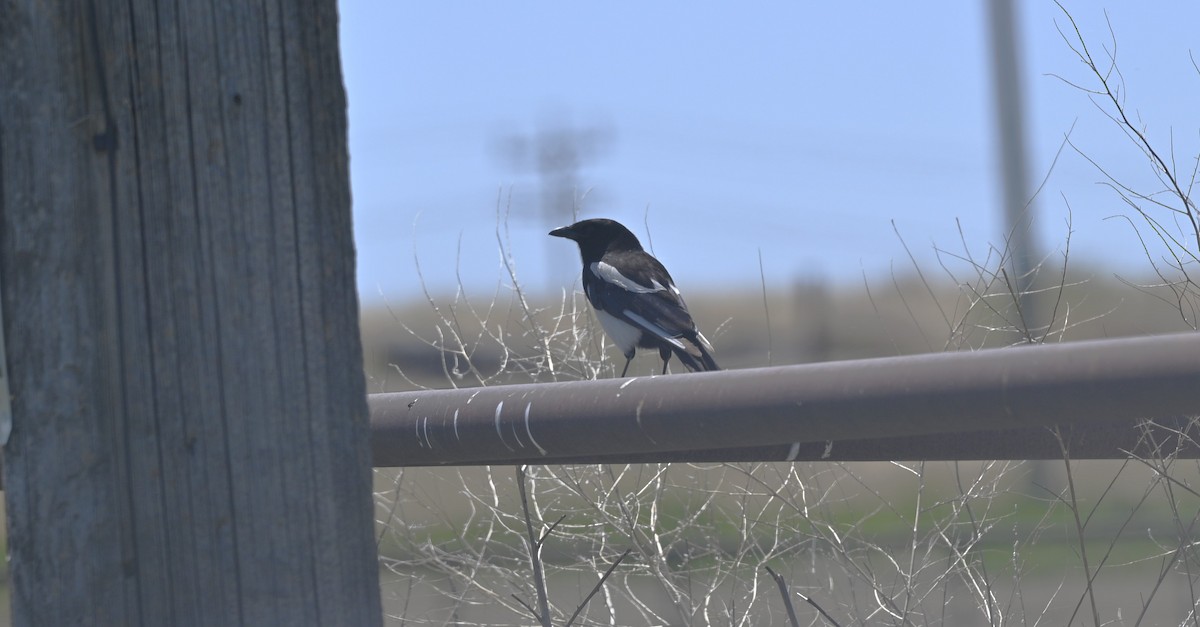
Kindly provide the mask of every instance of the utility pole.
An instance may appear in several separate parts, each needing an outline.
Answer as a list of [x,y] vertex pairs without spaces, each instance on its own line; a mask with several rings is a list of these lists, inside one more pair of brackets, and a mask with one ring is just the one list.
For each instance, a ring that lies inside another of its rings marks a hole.
[[51,625],[380,625],[382,621],[373,521],[369,430],[358,326],[348,173],[346,104],[339,59],[336,1],[101,2],[0,0],[0,267],[0,294],[13,426],[4,457],[13,625]]
[[988,25],[991,47],[993,89],[995,98],[1002,182],[1005,240],[1010,261],[1007,268],[1014,276],[1010,277],[1026,328],[1036,335],[1046,322],[1033,294],[1036,265],[1040,259],[1033,227],[1035,209],[1028,180],[1028,156],[1025,133],[1023,93],[1014,0],[988,0]]
[[[539,228],[549,229],[571,223],[577,215],[579,195],[587,191],[580,173],[591,162],[609,149],[614,133],[606,126],[574,127],[562,121],[547,121],[534,133],[529,135],[515,134],[503,138],[497,145],[499,156],[516,171],[533,172],[538,177],[540,189],[536,220]],[[554,268],[567,266],[555,263],[565,249],[548,237],[546,241],[547,279],[549,291],[554,292],[563,287],[558,277],[554,277]]]

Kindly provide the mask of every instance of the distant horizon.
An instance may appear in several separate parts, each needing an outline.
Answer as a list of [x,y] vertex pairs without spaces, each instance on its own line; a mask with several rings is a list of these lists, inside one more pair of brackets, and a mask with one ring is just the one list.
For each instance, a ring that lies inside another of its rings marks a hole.
[[[951,280],[939,265],[922,266],[920,273],[910,265],[901,268],[898,264],[894,275],[887,273],[849,278],[839,281],[826,275],[798,274],[793,281],[779,276],[770,281],[771,270],[767,268],[765,273],[768,277],[765,287],[769,295],[785,294],[796,290],[815,286],[832,289],[844,294],[886,291],[894,291],[897,282],[906,287],[920,286],[920,293],[926,296],[922,276],[936,292],[959,293],[962,287]],[[362,304],[363,309],[407,307],[413,305],[427,308],[429,296],[444,304],[455,297],[464,295],[474,302],[488,302],[498,294],[502,300],[513,292],[509,278],[498,274],[490,284],[483,282],[468,286],[465,292],[456,282],[428,286],[427,293],[418,287],[416,293],[410,295],[392,294],[386,299],[365,299]],[[1142,273],[1114,271],[1104,263],[1094,264],[1076,260],[1068,265],[1068,281],[1104,282],[1106,289],[1118,288],[1131,290],[1160,281],[1150,270]],[[719,298],[730,295],[751,296],[760,305],[764,284],[756,273],[754,282],[684,284],[680,286],[689,300]],[[521,280],[521,291],[528,297],[538,300],[557,301],[566,292],[582,295],[583,291],[579,276],[583,270],[575,267],[575,275],[564,283],[546,287]],[[1060,260],[1042,270],[1039,285],[1052,287],[1061,283],[1063,267]]]

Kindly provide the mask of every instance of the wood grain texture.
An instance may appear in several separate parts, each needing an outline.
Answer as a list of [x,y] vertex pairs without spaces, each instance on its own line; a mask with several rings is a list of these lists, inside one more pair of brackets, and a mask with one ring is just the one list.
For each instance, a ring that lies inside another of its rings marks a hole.
[[369,438],[358,329],[346,146],[346,107],[339,62],[334,0],[167,2],[44,2],[0,0],[0,187],[0,281],[15,425],[5,458],[14,619],[16,625],[379,625],[381,618],[371,504]]

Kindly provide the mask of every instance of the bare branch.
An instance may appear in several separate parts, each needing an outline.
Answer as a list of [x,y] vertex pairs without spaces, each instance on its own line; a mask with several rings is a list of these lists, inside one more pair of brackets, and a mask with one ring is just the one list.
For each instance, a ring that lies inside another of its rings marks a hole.
[[579,605],[563,627],[569,627],[584,609],[595,595],[603,586],[605,582],[616,568],[632,551],[632,549],[626,549],[608,568],[603,574],[599,580],[589,593]]

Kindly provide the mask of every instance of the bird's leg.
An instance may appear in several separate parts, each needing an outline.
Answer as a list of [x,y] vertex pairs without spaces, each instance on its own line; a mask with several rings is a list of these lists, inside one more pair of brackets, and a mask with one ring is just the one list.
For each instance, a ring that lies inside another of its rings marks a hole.
[[624,378],[626,375],[629,366],[633,358],[633,355],[626,355],[627,362],[626,360],[623,370],[619,378]]
[[660,349],[660,357],[663,361],[663,369],[662,373],[663,375],[667,374],[668,367],[668,363],[673,353],[668,349]]

